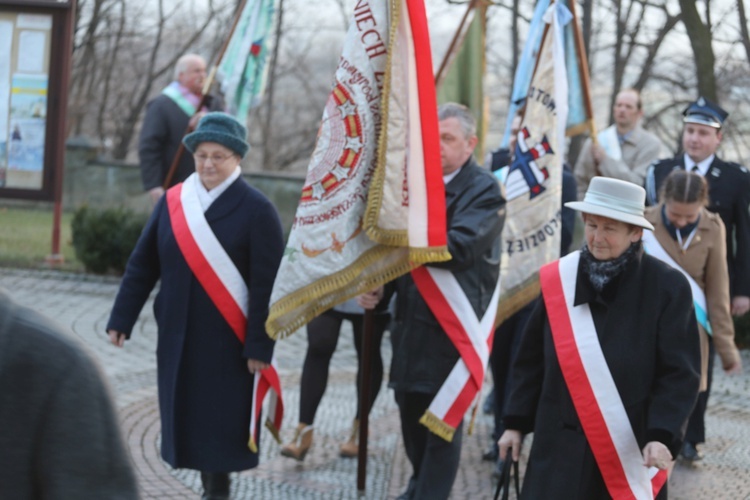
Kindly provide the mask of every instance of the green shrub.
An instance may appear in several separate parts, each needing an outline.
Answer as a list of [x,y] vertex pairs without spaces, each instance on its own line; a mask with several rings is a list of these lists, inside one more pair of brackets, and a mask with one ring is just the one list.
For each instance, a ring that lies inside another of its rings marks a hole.
[[735,328],[735,342],[740,349],[745,349],[750,348],[750,313],[747,313],[743,316],[738,318],[734,318]]
[[94,210],[84,205],[76,211],[71,223],[73,244],[77,257],[84,265],[88,271],[99,274],[103,274],[112,271],[122,275],[128,259],[135,246],[146,221],[146,215],[136,214],[129,210],[122,208],[118,208],[102,210]]

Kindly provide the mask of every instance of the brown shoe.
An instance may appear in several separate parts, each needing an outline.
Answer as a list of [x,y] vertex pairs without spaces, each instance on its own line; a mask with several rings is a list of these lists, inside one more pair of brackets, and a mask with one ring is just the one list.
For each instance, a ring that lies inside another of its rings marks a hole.
[[299,461],[303,461],[312,444],[313,438],[313,427],[300,422],[296,429],[292,441],[281,448],[281,455],[287,457],[293,458]]
[[349,439],[340,446],[340,456],[346,458],[357,458],[359,451],[358,436],[359,438],[359,420],[355,419],[353,423]]

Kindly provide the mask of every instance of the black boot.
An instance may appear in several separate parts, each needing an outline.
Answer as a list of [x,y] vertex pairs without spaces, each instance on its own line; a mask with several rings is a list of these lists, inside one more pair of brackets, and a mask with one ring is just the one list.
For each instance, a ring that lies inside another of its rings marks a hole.
[[225,473],[219,473],[201,472],[201,479],[204,491],[202,496],[202,500],[229,500],[230,483],[229,474]]

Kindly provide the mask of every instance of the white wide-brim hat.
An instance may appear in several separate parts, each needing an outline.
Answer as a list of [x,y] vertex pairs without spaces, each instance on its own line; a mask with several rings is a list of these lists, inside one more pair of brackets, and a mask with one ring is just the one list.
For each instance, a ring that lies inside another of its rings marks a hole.
[[645,200],[646,193],[644,188],[630,182],[604,177],[594,177],[590,182],[583,201],[565,203],[566,207],[586,213],[605,217],[652,230],[654,229],[653,225],[644,218]]

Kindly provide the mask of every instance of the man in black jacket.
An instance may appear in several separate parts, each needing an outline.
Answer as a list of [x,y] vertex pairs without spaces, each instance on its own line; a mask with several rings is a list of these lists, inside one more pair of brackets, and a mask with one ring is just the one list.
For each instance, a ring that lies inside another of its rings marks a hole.
[[[441,387],[459,360],[459,352],[418,290],[410,274],[398,279],[391,288],[397,293],[396,310],[392,332],[393,354],[389,386],[394,389],[399,410],[406,452],[414,471],[407,490],[399,499],[448,499],[458,468],[462,437],[462,425],[458,425],[450,441],[436,435],[420,422]],[[448,102],[438,109],[442,165],[445,187],[448,235],[448,249],[452,257],[450,261],[429,265],[450,271],[479,317],[496,304],[490,303],[499,274],[500,237],[505,215],[505,203],[498,181],[486,170],[477,165],[472,155],[477,142],[475,121],[467,107]]]
[[138,492],[131,464],[121,438],[117,417],[101,373],[95,364],[79,345],[62,333],[60,328],[36,312],[15,304],[4,291],[0,289],[0,499],[49,499],[53,498],[129,500],[138,498]]

